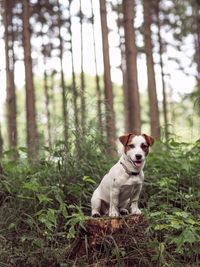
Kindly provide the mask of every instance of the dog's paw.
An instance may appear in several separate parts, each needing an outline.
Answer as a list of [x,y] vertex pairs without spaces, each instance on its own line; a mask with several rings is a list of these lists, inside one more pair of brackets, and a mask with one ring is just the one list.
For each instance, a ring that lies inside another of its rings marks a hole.
[[138,207],[137,209],[133,209],[131,210],[131,214],[139,215],[143,213],[141,211]]
[[92,217],[96,218],[101,217],[100,213],[96,211],[94,212],[92,212]]
[[120,210],[120,214],[123,215],[128,215],[129,213],[129,211],[127,209],[123,208],[121,209]]
[[109,212],[109,216],[112,217],[119,217],[119,212],[116,210],[112,210],[110,211]]

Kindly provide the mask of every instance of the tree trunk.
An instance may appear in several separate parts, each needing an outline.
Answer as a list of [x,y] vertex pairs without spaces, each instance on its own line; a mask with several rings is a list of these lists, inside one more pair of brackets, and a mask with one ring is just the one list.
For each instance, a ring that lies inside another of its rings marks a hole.
[[197,0],[196,3],[194,7],[193,7],[195,19],[195,26],[196,24],[195,33],[196,31],[195,42],[196,57],[197,69],[197,82],[199,98],[200,98],[200,4]]
[[128,104],[127,108],[128,116],[128,129],[131,133],[133,130],[136,134],[141,132],[140,104],[138,86],[137,69],[137,51],[135,41],[135,33],[133,25],[134,14],[133,1],[131,0],[123,0],[123,6],[124,22],[125,40],[126,56],[127,78]]
[[160,1],[157,2],[156,10],[157,24],[158,30],[158,34],[159,52],[160,59],[161,77],[162,83],[163,101],[163,114],[164,118],[165,132],[165,136],[166,142],[168,139],[168,133],[169,135],[168,128],[168,117],[167,104],[166,89],[164,76],[164,67],[162,55],[163,53],[163,44],[161,34],[161,28],[159,12],[160,13],[159,5]]
[[147,64],[148,87],[149,100],[150,110],[150,115],[151,135],[153,136],[157,139],[160,139],[160,131],[159,114],[158,103],[156,89],[155,74],[154,70],[153,53],[153,49],[151,37],[151,29],[150,29],[152,21],[151,12],[151,4],[150,0],[143,0],[144,16],[144,37],[145,49]]
[[66,145],[68,142],[68,137],[69,139],[68,132],[68,116],[67,105],[66,90],[66,86],[64,78],[63,63],[63,42],[61,34],[61,19],[60,14],[61,12],[59,0],[57,0],[58,14],[58,25],[59,31],[58,35],[59,41],[59,50],[60,54],[59,59],[60,57],[61,75],[61,79],[62,97],[62,109],[63,113],[64,131],[64,141]]
[[73,48],[72,31],[72,24],[71,20],[70,5],[69,7],[69,25],[70,41],[69,39],[70,45],[71,58],[72,68],[72,91],[73,103],[74,117],[74,121],[76,137],[76,143],[78,151],[80,148],[80,143],[78,139],[79,133],[79,126],[78,109],[77,101],[78,99],[78,95],[76,83],[75,69],[74,68]]
[[51,123],[54,123],[55,126],[55,124],[57,111],[56,104],[55,91],[54,93],[55,83],[55,79],[56,71],[54,70],[52,70],[50,76],[50,84],[51,92],[50,96],[51,102],[51,114],[52,112],[51,116],[52,120]]
[[[148,226],[148,222],[145,220],[143,215],[127,215],[127,216],[112,218],[108,217],[94,218],[89,218],[84,221],[84,228],[81,228],[78,235],[75,240],[70,250],[68,249],[67,258],[75,260],[84,256],[82,255],[87,255],[91,260],[94,253],[107,253],[107,255],[113,254],[113,246],[119,248],[123,247],[126,250],[131,248],[134,253],[137,253],[139,244],[143,244],[148,242],[149,238],[145,231]],[[146,266],[146,264],[143,265],[140,257],[136,257],[138,260],[133,262],[133,258],[129,263],[131,264],[119,264],[119,262],[109,261],[110,265],[105,266]],[[102,264],[101,267],[106,265]]]
[[5,35],[5,45],[6,67],[6,81],[7,87],[6,89],[7,93],[7,97],[6,101],[7,105],[7,122],[8,136],[8,140],[9,148],[15,148],[17,144],[17,135],[16,114],[17,113],[16,106],[16,95],[15,91],[14,74],[14,61],[13,40],[12,19],[12,11],[13,1],[9,0],[4,0],[4,5],[5,11],[4,15]]
[[81,45],[81,127],[83,137],[85,133],[86,119],[86,113],[85,96],[85,83],[84,68],[83,63],[84,65],[84,59],[83,42],[83,18],[82,7],[82,3],[81,5],[82,0],[80,0],[80,27]]
[[[124,38],[124,34],[122,34],[120,30],[123,23],[123,21],[121,24],[121,21],[118,21],[118,27],[119,43],[119,47],[121,55],[121,61],[120,68],[122,73],[123,87],[123,94],[124,112],[124,126],[125,132],[128,132],[129,130],[129,120],[127,107],[128,105],[128,91],[127,78],[126,59],[125,47]],[[120,20],[120,12],[121,6],[118,0],[117,2],[117,10],[118,20]]]
[[92,23],[93,41],[94,56],[95,64],[95,70],[96,84],[97,102],[97,109],[98,125],[98,129],[100,133],[101,137],[103,137],[103,127],[102,116],[101,99],[101,93],[100,82],[98,72],[97,66],[96,49],[95,33],[94,24],[94,16],[93,5],[93,1],[91,0],[91,4],[92,18]]
[[32,66],[31,49],[31,45],[30,41],[31,37],[30,33],[29,16],[29,1],[27,0],[22,0],[23,6],[23,43],[24,53],[25,73],[25,77],[26,99],[26,112],[27,134],[27,138],[28,154],[30,161],[32,161],[36,159],[38,154],[39,145],[38,144],[38,136],[36,122],[35,100],[35,96],[33,80]]
[[46,136],[45,141],[47,146],[51,147],[52,142],[51,137],[51,120],[49,106],[49,95],[48,78],[46,68],[46,58],[45,45],[43,45],[43,54],[44,72],[44,89],[45,101],[46,117],[47,121],[46,125],[45,138]]
[[[2,136],[1,125],[0,126],[0,160],[2,158],[3,152],[3,140]],[[1,164],[0,166],[0,171],[1,169]],[[0,172],[1,174],[1,170]]]
[[100,14],[101,20],[102,40],[103,51],[104,71],[104,79],[105,91],[106,111],[106,123],[107,135],[107,139],[109,146],[109,152],[112,156],[116,155],[115,135],[116,131],[115,126],[115,122],[113,104],[112,81],[111,83],[111,79],[110,70],[109,49],[108,38],[107,19],[106,6],[106,1],[104,0],[100,0]]

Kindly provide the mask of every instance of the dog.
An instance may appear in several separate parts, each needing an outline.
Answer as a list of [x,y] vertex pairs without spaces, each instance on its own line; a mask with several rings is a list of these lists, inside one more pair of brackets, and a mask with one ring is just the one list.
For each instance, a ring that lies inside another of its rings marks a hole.
[[145,159],[149,152],[149,147],[153,145],[154,141],[154,138],[150,136],[145,134],[137,135],[133,133],[130,133],[119,137],[120,142],[124,145],[124,151],[118,162],[115,164],[103,178],[101,182],[94,192],[91,199],[92,217],[99,217],[103,215],[108,215],[111,217],[117,217],[121,215],[129,214],[129,210],[131,214],[141,214],[141,211],[138,207],[138,201],[142,187],[144,179],[144,175],[143,170],[145,163]]

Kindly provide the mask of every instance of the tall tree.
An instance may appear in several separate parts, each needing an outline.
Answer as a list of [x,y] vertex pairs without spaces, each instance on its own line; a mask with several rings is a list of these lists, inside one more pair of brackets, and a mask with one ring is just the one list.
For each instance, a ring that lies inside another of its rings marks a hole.
[[42,49],[43,58],[44,70],[44,91],[45,101],[46,119],[47,119],[45,135],[46,139],[46,145],[50,147],[51,147],[52,143],[51,136],[51,120],[49,104],[50,104],[49,88],[48,83],[47,65],[47,57],[50,56],[51,45],[47,45],[43,44]]
[[159,114],[158,103],[156,89],[155,74],[154,70],[153,53],[153,48],[151,36],[151,32],[152,16],[151,12],[152,8],[152,1],[148,0],[143,0],[144,18],[144,35],[145,51],[147,63],[148,88],[149,99],[150,113],[150,119],[151,133],[155,138],[159,139],[160,137],[160,131]]
[[[2,158],[3,152],[3,141],[1,127],[1,123],[0,126],[0,160]],[[0,171],[1,169],[1,163],[0,165]]]
[[86,111],[85,96],[85,82],[84,65],[84,59],[83,42],[83,19],[82,4],[82,0],[79,1],[80,5],[80,27],[81,45],[81,128],[83,136],[85,132],[86,115]]
[[165,139],[168,140],[168,133],[169,135],[168,126],[168,118],[167,101],[166,91],[165,78],[164,70],[163,53],[163,49],[164,51],[163,44],[163,40],[161,34],[161,29],[160,12],[160,0],[157,0],[155,4],[156,21],[158,29],[158,35],[159,53],[160,61],[161,75],[162,85],[163,99],[162,104],[163,102],[163,111],[165,130],[164,129],[165,135]]
[[115,140],[115,131],[116,133],[115,126],[114,110],[113,105],[113,97],[112,86],[110,70],[109,49],[108,37],[107,18],[106,5],[106,1],[104,0],[100,0],[100,13],[101,21],[102,39],[103,51],[104,71],[105,98],[106,104],[106,121],[107,137],[109,145],[109,150],[110,154],[114,156],[115,154],[115,147],[116,149]]
[[194,28],[195,36],[195,58],[194,58],[197,65],[197,76],[198,94],[200,99],[200,2],[198,1],[194,1],[193,6],[194,20],[195,30]]
[[128,96],[127,77],[126,60],[125,45],[124,36],[123,25],[123,21],[122,4],[120,4],[119,0],[118,0],[116,9],[118,17],[117,20],[117,29],[119,37],[119,47],[121,55],[121,61],[120,68],[122,73],[123,89],[123,94],[124,112],[124,127],[127,133],[129,130],[129,120],[127,107],[128,105],[128,101],[129,97]]
[[59,47],[59,55],[61,71],[61,79],[62,97],[62,109],[63,113],[64,131],[64,140],[66,144],[67,144],[69,136],[68,131],[68,118],[67,103],[66,90],[66,86],[64,78],[63,61],[63,43],[63,39],[61,35],[61,25],[62,27],[61,12],[60,4],[59,0],[57,0],[57,4],[58,10],[57,14],[58,20],[58,29]]
[[91,0],[91,9],[92,15],[91,19],[92,25],[93,43],[94,60],[95,62],[95,76],[96,84],[97,102],[97,107],[98,125],[98,129],[100,133],[101,136],[103,136],[103,126],[102,115],[101,98],[101,92],[100,81],[98,73],[97,63],[96,48],[95,34],[94,19],[93,1]]
[[51,123],[52,122],[53,124],[53,120],[55,123],[57,111],[56,105],[55,90],[55,78],[57,71],[54,69],[51,70],[50,79],[50,86],[51,90],[50,95],[51,103],[52,117],[51,115],[52,119]]
[[25,73],[25,77],[26,99],[26,116],[27,134],[27,138],[28,154],[30,161],[34,160],[37,158],[39,146],[38,143],[38,136],[36,122],[35,100],[35,96],[33,78],[32,66],[31,47],[31,38],[29,20],[30,13],[29,8],[30,5],[29,0],[22,0],[23,8],[22,19],[23,17],[23,43],[24,53]]
[[69,36],[70,49],[71,55],[72,73],[72,92],[73,104],[74,118],[74,122],[76,134],[76,144],[78,149],[80,149],[80,145],[78,136],[79,130],[79,124],[78,109],[78,105],[77,103],[78,99],[78,95],[76,81],[75,69],[74,62],[73,40],[72,31],[72,27],[71,12],[71,8],[72,0],[70,0],[69,3],[68,9],[69,13],[69,21],[68,19],[69,25],[69,29],[68,27],[70,38]]
[[15,64],[14,60],[15,54],[14,56],[14,51],[13,44],[14,46],[13,37],[12,12],[13,6],[13,1],[9,0],[4,0],[4,8],[5,10],[4,15],[5,37],[5,45],[6,67],[6,71],[7,97],[6,101],[7,105],[7,121],[8,135],[8,139],[9,147],[11,148],[15,148],[17,144],[17,134],[16,113],[17,113],[16,106],[16,95],[15,91],[14,74],[14,64]]
[[129,131],[133,131],[140,134],[141,128],[140,104],[138,87],[137,68],[137,51],[135,41],[135,33],[133,25],[134,19],[134,4],[132,0],[123,0],[123,6],[124,22],[125,42],[126,56],[127,78],[128,104],[127,108],[128,112],[128,129]]

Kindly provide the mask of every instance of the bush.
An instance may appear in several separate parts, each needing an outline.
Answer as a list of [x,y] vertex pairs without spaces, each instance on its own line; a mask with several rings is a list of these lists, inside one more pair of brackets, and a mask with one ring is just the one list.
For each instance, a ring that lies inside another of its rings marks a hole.
[[[95,186],[112,165],[114,160],[110,160],[106,153],[106,145],[94,134],[88,134],[81,143],[81,153],[77,154],[73,146],[67,146],[62,142],[57,142],[54,149],[44,148],[43,157],[37,164],[30,166],[25,157],[27,151],[23,148],[19,148],[18,153],[21,157],[16,162],[8,159],[9,152],[4,153],[3,167],[4,171],[1,175],[0,181],[1,185],[0,198],[1,203],[0,216],[1,231],[0,240],[0,261],[6,265],[23,266],[67,266],[66,255],[72,244],[73,239],[78,233],[78,228],[84,228],[84,223],[85,216],[90,214],[90,199]],[[143,254],[153,250],[150,266],[157,264],[161,266],[180,266],[187,263],[193,266],[199,266],[200,220],[200,206],[199,202],[200,194],[199,190],[200,184],[200,140],[193,144],[178,143],[173,139],[166,144],[157,143],[148,157],[145,169],[145,183],[140,203],[149,225],[146,230],[150,234],[149,242],[140,248]],[[132,259],[131,246],[127,251],[122,248],[117,257]],[[104,255],[98,255],[92,257],[97,261]],[[79,261],[88,262],[87,257],[82,257]],[[102,259],[105,265],[110,259]]]

